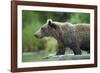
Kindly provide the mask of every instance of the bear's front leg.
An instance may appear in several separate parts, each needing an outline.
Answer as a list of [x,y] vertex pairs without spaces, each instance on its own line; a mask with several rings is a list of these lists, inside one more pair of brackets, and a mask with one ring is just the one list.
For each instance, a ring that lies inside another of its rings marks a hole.
[[57,50],[56,56],[57,55],[64,55],[65,53],[65,48],[63,46],[59,46]]

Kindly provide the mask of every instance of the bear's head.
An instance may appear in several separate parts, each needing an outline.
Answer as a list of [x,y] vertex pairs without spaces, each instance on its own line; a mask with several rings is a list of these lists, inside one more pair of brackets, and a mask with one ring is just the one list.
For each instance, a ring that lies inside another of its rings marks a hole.
[[56,36],[57,32],[57,30],[59,27],[56,23],[51,20],[53,19],[48,19],[46,23],[47,24],[45,24],[33,35],[38,38],[46,37],[53,36],[53,37]]

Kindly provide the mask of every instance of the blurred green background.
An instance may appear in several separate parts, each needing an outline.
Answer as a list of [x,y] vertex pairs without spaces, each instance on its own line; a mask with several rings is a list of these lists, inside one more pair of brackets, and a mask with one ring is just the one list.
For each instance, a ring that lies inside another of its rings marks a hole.
[[[47,38],[39,39],[34,36],[34,33],[40,29],[40,27],[46,23],[47,19],[52,19],[53,21],[64,22],[69,22],[73,24],[84,23],[88,23],[89,25],[90,21],[90,14],[88,13],[83,13],[67,12],[58,12],[38,11],[27,10],[23,10],[22,13],[22,47],[23,53],[29,52],[33,52],[37,53],[37,55],[38,55],[40,51],[43,51],[48,52],[45,54],[47,55],[47,53],[54,52],[55,51],[57,46],[57,41],[53,38],[49,38],[51,37]],[[29,61],[27,60],[32,59],[27,55],[25,56],[23,56],[23,61]],[[36,60],[36,58],[34,59],[34,57],[38,57],[36,56],[36,53],[33,57],[32,55],[33,59]],[[41,57],[40,55],[39,57]]]

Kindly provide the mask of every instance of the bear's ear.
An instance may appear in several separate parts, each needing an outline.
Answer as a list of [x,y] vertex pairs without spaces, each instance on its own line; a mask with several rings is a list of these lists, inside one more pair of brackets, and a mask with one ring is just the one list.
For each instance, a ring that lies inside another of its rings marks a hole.
[[51,25],[52,23],[52,19],[48,19],[47,21],[48,22],[46,23]]
[[47,23],[48,23],[49,26],[56,29],[57,25],[53,23],[52,19],[48,19]]

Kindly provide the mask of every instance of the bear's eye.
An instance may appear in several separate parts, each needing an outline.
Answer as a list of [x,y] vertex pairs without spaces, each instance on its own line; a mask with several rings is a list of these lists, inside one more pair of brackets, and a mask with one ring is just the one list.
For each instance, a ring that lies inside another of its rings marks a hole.
[[44,28],[41,28],[41,30],[44,30]]
[[47,29],[45,28],[41,28],[42,31],[45,31]]

